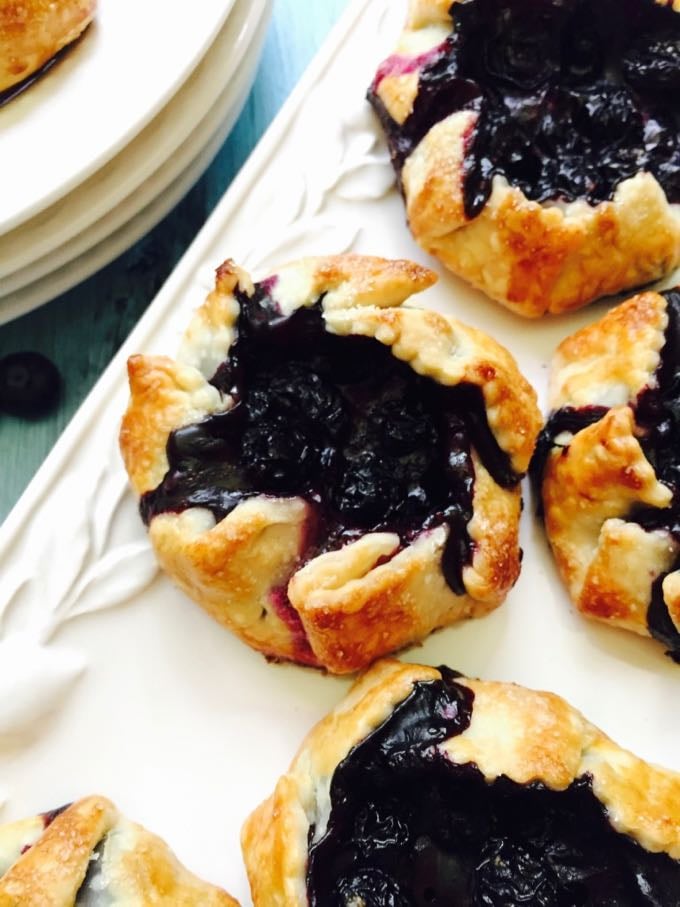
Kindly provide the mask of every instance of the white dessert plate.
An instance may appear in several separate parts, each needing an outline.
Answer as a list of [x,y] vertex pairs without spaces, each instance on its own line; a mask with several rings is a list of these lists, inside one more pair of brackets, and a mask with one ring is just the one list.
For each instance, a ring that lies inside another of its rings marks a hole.
[[193,140],[194,132],[228,89],[260,26],[265,10],[265,0],[237,0],[231,15],[188,80],[157,116],[120,153],[74,190],[34,218],[0,237],[0,296],[4,296],[64,263],[62,251],[73,237],[91,235],[92,226],[107,215],[115,216],[119,207],[129,213],[131,202],[141,208],[149,199],[155,173],[174,159],[183,143]]
[[[35,813],[96,790],[112,797],[124,811],[163,835],[190,869],[224,886],[245,905],[251,904],[240,852],[239,833],[244,818],[269,793],[311,725],[336,703],[349,682],[290,665],[272,665],[221,628],[158,573],[123,472],[115,438],[126,401],[125,359],[133,352],[173,353],[189,314],[211,288],[215,266],[230,256],[262,278],[280,263],[302,255],[348,251],[409,257],[436,267],[441,281],[422,296],[422,304],[457,316],[489,332],[509,347],[545,402],[548,358],[562,337],[601,314],[603,305],[540,323],[522,321],[440,269],[410,240],[382,138],[363,97],[378,61],[391,49],[401,27],[405,5],[391,0],[356,0],[181,262],[65,432],[0,532],[0,781],[6,801],[0,820]],[[453,667],[476,676],[514,681],[561,694],[624,746],[653,761],[677,767],[677,666],[664,656],[662,645],[585,621],[575,613],[561,585],[528,496],[522,527],[523,573],[505,604],[489,617],[447,628],[400,657]]]
[[193,6],[189,16],[185,5],[157,0],[101,0],[92,26],[64,58],[20,95],[0,109],[0,233],[4,233],[51,204],[99,168],[137,134],[167,102],[195,68],[229,14],[233,0],[203,0]]
[[[64,292],[106,265],[154,227],[190,189],[208,167],[226,139],[244,104],[253,81],[268,25],[271,0],[258,0],[261,18],[235,74],[208,114],[194,129],[189,137],[160,168],[147,179],[142,186],[84,232],[54,251],[44,260],[32,265],[23,272],[27,278],[36,277],[35,269],[45,270],[44,275],[34,280],[27,279],[18,289],[0,297],[0,324],[20,316]],[[3,284],[14,280],[16,275],[11,275]]]

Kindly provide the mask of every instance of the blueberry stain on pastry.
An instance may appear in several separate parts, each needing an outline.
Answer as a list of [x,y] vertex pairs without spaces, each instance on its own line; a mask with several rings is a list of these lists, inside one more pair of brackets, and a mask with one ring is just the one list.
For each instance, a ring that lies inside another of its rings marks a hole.
[[475,475],[470,450],[472,442],[488,471],[502,488],[515,488],[521,479],[490,431],[481,390],[468,384],[449,388],[416,373],[376,339],[338,336],[325,329],[320,303],[281,317],[265,283],[256,286],[253,296],[237,293],[240,310],[236,343],[227,362],[218,368],[210,383],[235,400],[233,409],[172,432],[168,442],[169,470],[161,486],[143,496],[139,506],[146,523],[159,513],[199,506],[210,509],[219,521],[244,499],[261,494],[302,496],[313,513],[304,561],[355,539],[368,532],[397,532],[404,542],[434,526],[446,524],[450,529],[443,557],[443,571],[454,594],[464,595],[463,568],[470,560],[473,547],[466,528],[471,518]]
[[623,4],[608,0],[595,4],[577,1],[532,3],[527,0],[462,0],[451,7],[456,31],[434,51],[419,75],[419,91],[412,111],[403,124],[395,123],[373,89],[368,95],[384,125],[397,171],[433,125],[459,109],[471,109],[480,112],[474,132],[468,137],[464,179],[465,212],[470,219],[479,214],[489,198],[493,175],[502,174],[534,201],[587,199],[591,204],[611,199],[618,183],[644,169],[654,174],[671,202],[680,202],[680,19],[670,6],[647,0],[628,0]]
[[[673,493],[667,506],[660,507],[634,502],[622,516],[626,522],[636,524],[648,533],[664,533],[680,546],[680,289],[660,292],[667,321],[657,367],[649,377],[649,381],[628,404],[634,415],[636,438],[658,481]],[[541,499],[541,488],[549,458],[556,451],[568,458],[573,437],[581,431],[603,419],[611,408],[601,405],[567,406],[552,411],[539,437],[530,468],[530,474],[540,516],[544,515]],[[646,616],[646,626],[650,635],[667,646],[669,656],[680,664],[680,629],[672,619],[663,595],[663,584],[666,577],[680,569],[680,553],[669,569],[653,578]],[[631,334],[634,338],[635,323],[631,318]]]

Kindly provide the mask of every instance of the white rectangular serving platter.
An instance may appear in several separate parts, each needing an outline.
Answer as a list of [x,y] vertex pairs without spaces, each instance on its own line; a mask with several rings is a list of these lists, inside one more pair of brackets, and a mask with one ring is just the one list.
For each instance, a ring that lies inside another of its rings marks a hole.
[[[124,812],[163,836],[191,870],[227,888],[246,905],[251,903],[240,854],[239,831],[244,818],[270,791],[311,725],[336,703],[350,683],[291,665],[271,665],[222,629],[157,572],[117,451],[117,431],[127,398],[125,359],[134,351],[174,353],[188,316],[210,290],[216,265],[229,256],[261,278],[280,263],[302,255],[350,251],[411,258],[438,269],[441,280],[417,302],[454,315],[489,332],[511,350],[545,406],[548,361],[559,339],[602,314],[605,304],[541,323],[525,322],[441,270],[410,239],[384,144],[364,96],[378,62],[390,51],[401,28],[405,5],[391,0],[356,0],[155,301],[94,389],[0,531],[0,803],[0,821],[40,812],[94,791],[112,797]],[[444,630],[400,657],[432,664],[445,663],[473,676],[513,681],[561,694],[624,746],[653,761],[678,768],[678,667],[664,656],[662,645],[587,622],[575,613],[559,581],[527,488],[522,533],[524,571],[505,604],[489,617]]]

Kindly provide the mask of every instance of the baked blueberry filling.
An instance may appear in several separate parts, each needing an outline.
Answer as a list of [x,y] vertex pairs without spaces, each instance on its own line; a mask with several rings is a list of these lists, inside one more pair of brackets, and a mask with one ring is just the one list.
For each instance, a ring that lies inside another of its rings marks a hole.
[[489,784],[474,764],[454,765],[436,749],[437,744],[466,730],[472,717],[473,693],[442,668],[442,681],[416,683],[412,692],[379,728],[354,747],[334,772],[330,788],[331,808],[327,827],[315,842],[316,830],[311,828],[306,886],[311,907],[468,907],[516,907],[523,904],[548,907],[643,907],[676,907],[680,902],[680,864],[664,854],[649,852],[611,827],[605,809],[593,793],[589,776],[578,778],[564,791],[553,791],[538,783],[520,785],[503,776]]
[[325,330],[321,302],[283,316],[271,295],[272,281],[258,284],[252,298],[238,292],[240,307],[237,336],[229,357],[217,370],[210,383],[235,400],[233,408],[172,432],[167,447],[169,469],[160,486],[143,496],[140,507],[145,523],[162,512],[179,512],[190,507],[207,507],[219,521],[240,502],[255,495],[300,496],[308,502],[310,515],[302,562],[373,531],[395,531],[405,545],[422,531],[445,524],[451,528],[441,564],[448,583],[456,594],[464,594],[462,572],[473,551],[466,527],[472,515],[474,476],[471,448],[475,449],[489,473],[502,487],[514,487],[521,480],[489,429],[481,390],[471,385],[445,386],[418,374],[392,354],[390,348],[371,338],[334,335]]
[[368,96],[386,131],[392,159],[398,174],[414,148],[437,122],[462,109],[474,110],[480,116],[466,144],[463,193],[466,216],[477,217],[489,198],[493,175],[500,174],[534,201],[586,199],[593,204],[612,198],[618,183],[642,170],[654,174],[671,203],[680,201],[680,17],[669,4],[647,0],[545,0],[459,0],[450,8],[456,30],[424,59],[413,109],[402,125],[395,122],[376,93],[383,76],[409,69],[390,61],[381,68]]
[[[640,444],[646,457],[654,468],[658,479],[672,490],[673,497],[669,508],[635,506],[626,516],[627,521],[637,523],[648,531],[665,530],[680,544],[680,289],[660,293],[665,298],[668,323],[653,383],[642,390],[632,406],[637,426],[641,431]],[[574,434],[602,418],[609,408],[600,406],[589,406],[580,408],[565,407],[552,413],[539,437],[529,471],[539,514],[541,510],[541,486],[548,457],[557,444],[556,439],[564,430]],[[665,644],[671,658],[680,664],[680,634],[673,623],[663,598],[662,584],[667,574],[663,574],[652,584],[652,598],[647,614],[647,625],[652,636]],[[679,556],[671,572],[680,568]],[[563,446],[564,454],[568,451],[568,443]]]

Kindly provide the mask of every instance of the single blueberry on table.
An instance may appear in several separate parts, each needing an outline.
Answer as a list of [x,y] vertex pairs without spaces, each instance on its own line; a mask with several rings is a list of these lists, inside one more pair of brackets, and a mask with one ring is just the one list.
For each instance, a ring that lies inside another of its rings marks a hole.
[[489,426],[481,389],[470,385],[447,387],[417,373],[375,338],[334,335],[325,329],[321,303],[282,316],[266,282],[256,285],[253,295],[237,292],[240,309],[237,338],[226,361],[218,367],[210,383],[234,399],[232,408],[172,432],[167,443],[168,471],[159,487],[143,496],[139,507],[146,522],[162,512],[179,512],[195,506],[208,508],[220,520],[243,500],[261,494],[302,497],[308,504],[310,516],[305,549],[299,554],[302,562],[374,531],[395,532],[406,545],[420,532],[446,525],[450,535],[442,559],[442,570],[454,593],[463,594],[462,572],[473,553],[466,526],[471,518],[474,483],[472,445],[493,478],[504,488],[515,488],[521,477],[514,472],[509,457],[498,445]]
[[42,354],[35,352],[19,352],[11,354],[0,359],[0,411],[5,411],[13,415],[30,417],[45,414],[55,405],[60,396],[62,383],[61,376],[57,368],[52,361]]

